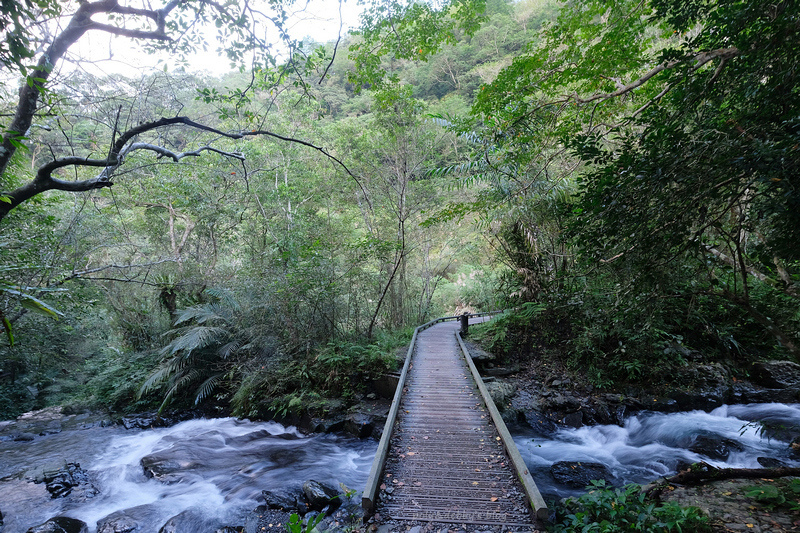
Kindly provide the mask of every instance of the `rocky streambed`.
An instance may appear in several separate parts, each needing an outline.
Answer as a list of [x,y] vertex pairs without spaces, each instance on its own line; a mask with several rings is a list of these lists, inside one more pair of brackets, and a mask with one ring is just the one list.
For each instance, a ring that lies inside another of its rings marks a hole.
[[343,434],[304,435],[295,429],[273,422],[253,422],[228,418],[187,420],[167,427],[143,428],[148,418],[127,419],[123,424],[94,413],[64,414],[58,408],[23,415],[18,421],[4,422],[0,428],[0,509],[3,533],[78,532],[118,533],[239,532],[282,531],[292,512],[326,512],[328,524],[360,521],[360,497],[347,487],[360,487],[365,482],[377,442]]
[[[54,531],[123,532],[281,532],[293,511],[327,512],[327,527],[356,528],[360,518],[359,491],[366,478],[389,403],[372,395],[353,410],[331,409],[325,418],[306,417],[291,421],[311,434],[273,422],[251,422],[232,418],[168,420],[145,416],[115,419],[103,414],[63,412],[57,408],[27,414],[14,421],[0,422],[0,509],[3,533]],[[753,369],[753,381],[736,380],[718,365],[695,365],[682,379],[687,385],[664,394],[599,392],[570,380],[559,367],[522,370],[496,366],[490,357],[475,350],[496,403],[504,410],[518,444],[543,492],[551,499],[580,494],[589,479],[607,479],[610,483],[648,482],[700,461],[718,466],[733,465],[741,467],[800,465],[795,439],[800,432],[800,366],[788,362],[766,363]],[[750,513],[745,530],[790,531],[794,522],[788,518],[769,520],[782,510],[773,505],[755,521],[752,514],[764,504],[723,484],[720,491],[709,485],[703,493],[675,487],[666,495],[692,505],[705,498],[711,515],[718,514],[717,531],[735,531],[747,516],[730,513],[734,500]],[[322,492],[329,508],[313,502],[315,492]]]

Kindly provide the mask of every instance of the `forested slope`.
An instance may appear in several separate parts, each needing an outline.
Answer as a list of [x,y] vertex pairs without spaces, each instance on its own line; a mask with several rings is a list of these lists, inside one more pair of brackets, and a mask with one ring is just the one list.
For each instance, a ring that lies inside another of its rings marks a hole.
[[[379,5],[365,17],[365,29],[336,43],[292,42],[291,61],[260,60],[219,79],[182,65],[135,77],[55,70],[44,83],[28,77],[41,96],[29,132],[3,137],[19,146],[3,172],[2,265],[7,342],[1,349],[0,411],[6,416],[57,402],[127,409],[212,403],[249,416],[312,407],[327,395],[358,396],[367,377],[395,367],[394,352],[408,328],[435,316],[468,310],[517,309],[486,335],[498,352],[553,356],[601,388],[658,380],[691,360],[722,361],[744,373],[752,360],[796,357],[798,253],[798,7],[795,2],[703,3],[581,1],[563,6],[543,0],[504,2],[453,1],[451,10]],[[87,183],[82,192],[51,191],[18,203],[15,195],[48,168],[68,183]],[[3,84],[5,130],[17,105],[15,80]],[[2,48],[4,71],[23,75],[26,58]],[[68,164],[71,158],[100,162],[94,166]],[[242,27],[245,14],[220,24]],[[192,117],[167,126],[161,117]],[[29,5],[55,9],[44,0]]]

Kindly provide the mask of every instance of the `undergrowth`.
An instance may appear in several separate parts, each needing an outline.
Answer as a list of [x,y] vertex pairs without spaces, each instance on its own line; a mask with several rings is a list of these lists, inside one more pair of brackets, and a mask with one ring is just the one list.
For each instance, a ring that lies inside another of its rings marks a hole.
[[673,502],[657,503],[649,500],[639,485],[631,484],[621,488],[607,488],[605,480],[596,480],[588,487],[590,491],[578,498],[569,498],[556,510],[557,518],[550,530],[557,533],[588,532],[606,533],[627,532],[639,532],[652,533],[675,532],[699,533],[710,531],[709,520],[698,507],[683,507]]

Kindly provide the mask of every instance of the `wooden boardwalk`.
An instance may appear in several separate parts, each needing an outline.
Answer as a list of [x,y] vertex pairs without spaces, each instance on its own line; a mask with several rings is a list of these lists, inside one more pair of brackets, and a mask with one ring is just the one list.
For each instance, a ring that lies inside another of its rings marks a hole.
[[398,413],[380,482],[377,512],[382,519],[513,526],[534,530],[535,523],[528,492],[523,485],[506,448],[510,439],[504,425],[498,430],[455,336],[459,326],[457,322],[443,322],[418,333],[414,355],[411,359]]

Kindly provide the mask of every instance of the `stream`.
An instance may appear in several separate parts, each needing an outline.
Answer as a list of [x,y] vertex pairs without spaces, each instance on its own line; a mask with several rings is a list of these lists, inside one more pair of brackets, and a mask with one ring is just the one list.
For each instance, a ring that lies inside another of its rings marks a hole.
[[[21,533],[59,514],[79,519],[89,525],[90,532],[96,531],[98,521],[118,511],[123,511],[140,523],[140,533],[156,533],[168,519],[190,509],[202,524],[230,525],[242,525],[246,514],[262,503],[261,490],[278,490],[287,487],[300,488],[303,482],[313,479],[337,488],[341,483],[357,489],[365,483],[377,445],[375,441],[331,434],[304,436],[295,430],[273,422],[260,422],[224,418],[190,420],[171,427],[145,430],[126,430],[119,426],[67,430],[51,435],[38,436],[30,442],[0,441],[0,511],[6,523],[2,533]],[[44,472],[58,469],[68,463],[78,463],[86,470],[93,490],[75,490],[64,498],[51,498],[43,483],[30,483]],[[145,477],[142,458],[155,464],[163,475],[161,480]]]
[[[378,442],[333,434],[304,436],[295,429],[275,423],[222,418],[189,420],[167,428],[126,430],[122,426],[91,424],[32,434],[19,441],[10,429],[12,422],[0,422],[0,509],[4,522],[3,533],[21,533],[58,515],[76,518],[88,524],[90,533],[96,533],[98,521],[122,512],[140,524],[139,533],[157,533],[167,520],[185,511],[197,516],[195,532],[213,531],[220,525],[242,525],[247,514],[263,502],[261,491],[297,488],[311,479],[337,487],[340,482],[359,491],[366,480]],[[551,473],[552,464],[561,461],[604,463],[614,484],[635,482],[643,484],[675,472],[682,465],[703,461],[715,466],[759,468],[759,458],[769,458],[790,466],[800,466],[799,457],[790,455],[788,435],[800,433],[800,404],[754,404],[723,406],[711,412],[696,411],[666,414],[646,412],[628,418],[623,426],[597,426],[575,429],[563,428],[546,435],[527,427],[511,428],[517,444],[542,494],[549,499],[580,494],[583,487],[557,482]],[[51,498],[43,483],[32,482],[45,472],[56,470],[68,463],[80,463],[89,480],[63,498]],[[143,462],[158,470],[161,480],[145,476]],[[704,439],[711,451],[698,450],[697,444]],[[766,422],[771,429],[762,432],[758,422]]]
[[632,483],[645,484],[661,477],[675,474],[679,467],[702,461],[716,467],[749,468],[763,468],[759,460],[776,460],[787,466],[800,467],[800,456],[791,454],[789,444],[792,436],[800,435],[800,404],[748,404],[744,405],[724,405],[710,412],[698,411],[671,413],[644,412],[626,419],[623,426],[609,425],[587,426],[576,429],[562,428],[547,436],[527,427],[511,429],[515,441],[540,491],[547,500],[582,494],[585,483],[570,484],[556,482],[551,469],[553,464],[562,461],[604,464],[614,485]]

